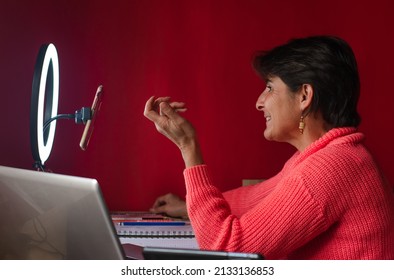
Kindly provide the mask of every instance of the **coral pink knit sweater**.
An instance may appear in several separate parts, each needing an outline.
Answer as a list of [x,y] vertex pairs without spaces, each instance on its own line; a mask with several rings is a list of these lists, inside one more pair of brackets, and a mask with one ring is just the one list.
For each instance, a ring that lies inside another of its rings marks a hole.
[[184,170],[187,192],[186,199],[189,214],[199,245],[203,249],[262,253],[267,259],[394,259],[394,198],[393,191],[384,180],[376,164],[362,143],[364,136],[353,128],[337,128],[331,130],[302,152],[296,152],[286,163],[281,171],[275,176],[255,186],[241,187],[222,194],[214,185],[206,165],[195,166]]

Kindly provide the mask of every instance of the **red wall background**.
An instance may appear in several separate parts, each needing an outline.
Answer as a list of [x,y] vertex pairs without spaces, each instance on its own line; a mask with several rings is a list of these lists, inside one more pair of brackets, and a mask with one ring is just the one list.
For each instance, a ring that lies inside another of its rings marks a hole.
[[364,120],[360,128],[367,136],[366,143],[379,162],[390,181],[394,183],[393,149],[394,123],[393,111],[394,99],[392,88],[394,57],[394,22],[391,1],[377,0],[371,5],[363,5],[358,1],[333,0],[329,1],[303,0],[291,1],[239,0],[171,0],[83,0],[35,0],[1,0],[0,5],[0,82],[1,110],[0,165],[31,169],[33,161],[30,150],[29,135],[29,123],[31,88],[35,59],[41,44],[52,42],[57,47],[60,61],[60,90],[59,113],[72,113],[83,106],[90,106],[97,86],[103,84],[105,91],[104,101],[91,142],[86,152],[81,151],[78,146],[83,127],[66,120],[58,121],[55,141],[51,156],[46,165],[56,173],[98,178],[110,209],[146,210],[152,203],[155,197],[170,191],[181,195],[185,194],[182,175],[183,163],[178,150],[172,143],[156,132],[153,126],[142,114],[145,102],[151,95],[169,96],[187,103],[189,110],[185,115],[194,123],[199,133],[206,162],[210,165],[217,184],[224,190],[240,185],[242,178],[266,178],[276,173],[294,150],[286,144],[268,142],[263,137],[265,122],[263,115],[255,110],[255,102],[264,85],[255,74],[249,64],[255,50],[267,49],[295,37],[319,34],[329,34],[341,36],[351,44],[358,59],[362,85],[362,91],[359,110]]

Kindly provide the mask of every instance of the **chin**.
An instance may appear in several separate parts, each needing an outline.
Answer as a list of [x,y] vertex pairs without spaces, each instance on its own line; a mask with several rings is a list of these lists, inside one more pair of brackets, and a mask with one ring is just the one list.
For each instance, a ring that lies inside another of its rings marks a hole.
[[267,132],[267,129],[264,133],[264,135],[265,139],[269,141],[273,141],[274,140],[271,133]]

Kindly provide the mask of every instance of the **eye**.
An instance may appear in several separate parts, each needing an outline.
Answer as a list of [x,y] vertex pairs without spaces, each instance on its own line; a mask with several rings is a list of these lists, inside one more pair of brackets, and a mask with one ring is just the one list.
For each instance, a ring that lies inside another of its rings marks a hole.
[[272,92],[272,86],[270,85],[266,85],[266,91],[268,92]]

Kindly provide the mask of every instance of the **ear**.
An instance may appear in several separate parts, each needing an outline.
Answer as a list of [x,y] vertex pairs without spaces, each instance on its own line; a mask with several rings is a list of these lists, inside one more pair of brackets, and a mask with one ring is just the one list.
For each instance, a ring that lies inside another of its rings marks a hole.
[[300,93],[300,107],[301,111],[305,111],[311,105],[313,98],[314,93],[312,85],[308,84],[304,84],[301,86]]

